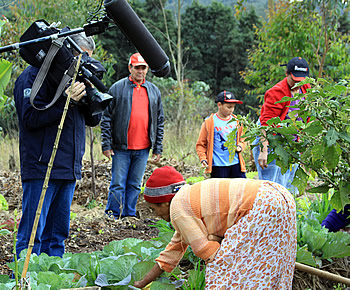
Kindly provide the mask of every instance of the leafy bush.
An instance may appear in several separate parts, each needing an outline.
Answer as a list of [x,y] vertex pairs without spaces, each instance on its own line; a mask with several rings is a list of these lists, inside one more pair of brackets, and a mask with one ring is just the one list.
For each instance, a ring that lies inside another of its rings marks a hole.
[[322,265],[322,259],[342,258],[350,255],[350,235],[344,232],[330,232],[325,228],[321,226],[321,223],[331,210],[330,204],[325,200],[329,199],[324,194],[321,198],[311,201],[305,196],[296,199],[297,211],[297,239],[298,243],[297,262],[303,263],[313,266]]
[[[308,78],[299,84],[310,83],[312,88],[305,94],[296,94],[293,98],[285,97],[279,102],[300,101],[297,105],[291,107],[299,109],[292,112],[291,118],[281,121],[279,117],[270,119],[267,127],[262,127],[244,117],[239,117],[246,131],[244,136],[248,141],[252,141],[258,136],[262,136],[261,129],[265,130],[269,145],[273,152],[268,157],[268,163],[275,159],[277,165],[281,167],[283,173],[287,171],[292,164],[300,164],[293,182],[302,194],[310,177],[316,177],[322,181],[321,185],[310,190],[313,193],[327,193],[332,189],[331,202],[332,206],[338,210],[342,209],[345,205],[350,203],[349,195],[350,185],[350,129],[349,123],[350,101],[349,94],[350,84],[346,79],[336,83],[321,79]],[[297,134],[300,138],[299,142],[294,141]],[[229,138],[234,138],[234,133]]]

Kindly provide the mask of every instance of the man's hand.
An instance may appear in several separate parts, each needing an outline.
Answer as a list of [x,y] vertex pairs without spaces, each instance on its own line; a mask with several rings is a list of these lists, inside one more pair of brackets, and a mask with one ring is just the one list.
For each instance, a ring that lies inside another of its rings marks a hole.
[[110,160],[111,160],[111,156],[115,155],[114,154],[113,150],[110,149],[110,150],[103,151],[103,155],[104,155]]
[[156,163],[157,161],[158,163],[161,157],[161,154],[153,154],[152,157],[152,162]]
[[268,151],[267,147],[264,146],[262,152],[261,150],[258,158],[258,163],[262,169],[264,169],[268,167],[267,160],[268,155]]
[[[86,88],[84,83],[82,82],[75,82],[73,85],[72,89],[72,93],[71,98],[72,99],[77,102],[86,94],[85,88]],[[68,95],[70,91],[71,87],[69,86],[65,91],[66,94]]]

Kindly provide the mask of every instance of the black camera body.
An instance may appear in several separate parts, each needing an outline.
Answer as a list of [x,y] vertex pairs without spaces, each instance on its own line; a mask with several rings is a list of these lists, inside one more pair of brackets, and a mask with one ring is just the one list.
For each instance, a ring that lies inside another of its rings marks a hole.
[[[78,73],[77,79],[85,84],[86,88],[86,94],[78,103],[78,105],[83,105],[87,107],[89,111],[92,115],[102,113],[109,103],[113,98],[113,97],[106,93],[107,89],[100,80],[102,80],[103,76],[106,71],[100,62],[92,58],[85,52],[83,52],[82,56],[80,69]],[[95,85],[99,88],[97,89],[92,85]],[[98,81],[95,79],[97,77]]]
[[[78,104],[87,106],[90,113],[94,115],[101,113],[112,99],[110,95],[106,94],[107,89],[101,81],[103,75],[106,71],[100,62],[88,56],[86,52],[83,53],[77,79],[85,83],[87,93]],[[69,68],[75,58],[74,53],[74,49],[80,51],[79,47],[68,37],[63,43],[52,60],[46,78],[50,85],[54,87],[58,87],[65,73]],[[20,48],[20,54],[25,61],[31,65],[38,68],[42,66],[52,44],[52,39],[31,44]],[[36,20],[24,33],[19,40],[22,42],[32,40],[47,36],[59,34],[61,32],[69,31],[68,26],[60,30],[53,25],[49,25],[45,20]]]

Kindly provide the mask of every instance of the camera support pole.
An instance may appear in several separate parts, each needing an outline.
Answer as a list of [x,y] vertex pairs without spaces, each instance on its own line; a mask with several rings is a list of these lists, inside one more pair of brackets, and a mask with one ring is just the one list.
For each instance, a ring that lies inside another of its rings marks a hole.
[[36,43],[43,42],[49,40],[54,40],[63,37],[82,32],[84,32],[84,28],[77,28],[65,32],[53,34],[39,38],[34,39],[22,42],[11,44],[6,46],[0,47],[0,53],[18,49],[24,46]]
[[315,267],[308,266],[304,264],[296,262],[295,265],[295,269],[314,275],[315,275],[322,278],[338,282],[339,283],[346,284],[344,285],[350,286],[350,279],[342,276],[338,275],[322,270],[314,268]]
[[70,100],[72,93],[72,87],[75,82],[77,74],[79,69],[81,57],[82,55],[80,54],[76,64],[75,71],[72,82],[67,99],[65,105],[58,129],[56,137],[51,155],[48,166],[40,198],[37,208],[34,222],[28,247],[28,249],[24,265],[21,278],[21,290],[25,281],[29,263],[31,254],[34,244],[35,237],[39,221],[44,200],[50,177],[51,171],[57,150],[66,115],[69,107]]

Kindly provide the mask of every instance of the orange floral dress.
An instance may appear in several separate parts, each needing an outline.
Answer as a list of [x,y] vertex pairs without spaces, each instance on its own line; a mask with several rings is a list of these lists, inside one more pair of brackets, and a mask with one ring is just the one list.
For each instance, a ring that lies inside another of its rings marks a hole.
[[275,183],[266,181],[260,187],[253,205],[252,210],[235,224],[227,229],[219,250],[216,255],[213,261],[207,264],[206,271],[206,289],[292,289],[292,282],[294,270],[296,253],[297,234],[296,229],[296,209],[294,200],[290,192],[280,185]]

